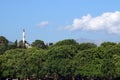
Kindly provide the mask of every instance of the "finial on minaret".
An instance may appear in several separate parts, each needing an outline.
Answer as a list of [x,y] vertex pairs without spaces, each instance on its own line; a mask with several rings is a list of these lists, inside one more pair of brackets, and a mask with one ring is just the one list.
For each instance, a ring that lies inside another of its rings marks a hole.
[[25,29],[23,29],[23,35],[22,36],[23,40],[23,44],[25,44]]

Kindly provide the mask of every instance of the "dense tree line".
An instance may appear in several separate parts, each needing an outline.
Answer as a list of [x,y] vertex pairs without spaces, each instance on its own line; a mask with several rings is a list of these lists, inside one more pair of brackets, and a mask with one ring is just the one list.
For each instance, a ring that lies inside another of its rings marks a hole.
[[[80,44],[76,42],[76,41],[72,39],[68,39],[60,41],[54,44],[50,43],[50,45],[45,45],[44,41],[39,40],[35,40],[32,44],[33,47],[31,48],[27,48],[17,47],[16,42],[11,46],[12,45],[8,45],[8,40],[4,37],[0,37],[0,73],[0,77],[2,78],[7,77],[16,78],[20,78],[21,80],[29,78],[29,79],[34,80],[39,80],[37,79],[46,80],[114,80],[120,77],[120,43],[107,42],[103,42],[100,46],[98,46],[93,43],[82,43]],[[3,39],[1,39],[1,38],[5,38]]]

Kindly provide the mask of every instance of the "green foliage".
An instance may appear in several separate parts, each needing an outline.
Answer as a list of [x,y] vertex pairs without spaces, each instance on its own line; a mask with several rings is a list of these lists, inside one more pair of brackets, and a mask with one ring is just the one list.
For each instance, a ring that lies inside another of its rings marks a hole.
[[2,54],[7,50],[7,46],[3,45],[5,44],[0,44],[0,54]]
[[65,39],[67,40],[63,40],[58,42],[53,46],[57,46],[70,45],[78,45],[78,43],[73,39]]
[[101,69],[102,74],[106,77],[114,77],[115,75],[115,66],[113,62],[112,63],[111,59],[104,59],[103,62],[102,67],[101,65],[102,71]]
[[3,54],[2,56],[1,62],[2,61],[1,67],[2,65],[1,71],[2,69],[2,76],[7,77],[9,75],[12,77],[17,77],[24,78],[29,76],[33,76],[34,75],[38,77],[38,75],[40,75],[41,66],[43,66],[42,63],[42,58],[43,50],[38,50],[34,48],[29,48],[31,49],[15,49],[7,50],[9,51],[5,52],[4,56]]
[[0,44],[8,45],[8,41],[4,36],[0,36]]
[[13,49],[18,48],[18,47],[17,43],[18,45],[17,41],[17,39],[13,44],[8,46],[8,49]]
[[[110,42],[105,42],[101,44],[101,45],[97,47],[95,44],[91,43],[84,43],[78,44],[75,40],[71,39],[69,39],[57,42],[56,44],[52,44],[52,46],[48,46],[51,48],[46,49],[46,46],[43,41],[39,40],[37,40],[31,44],[34,47],[26,49],[22,48],[15,48],[13,47],[8,50],[6,52],[6,49],[8,49],[7,42],[7,40],[3,39],[3,36],[1,40],[0,38],[0,52],[5,54],[0,55],[0,77],[8,77],[6,76],[15,77],[19,77],[22,79],[24,79],[28,77],[33,78],[39,78],[42,80],[47,78],[51,78],[55,80],[60,79],[58,78],[64,77],[65,80],[75,80],[75,77],[80,76],[94,80],[95,77],[99,77],[103,80],[104,76],[108,80],[115,78],[120,76],[120,46],[119,42],[118,44]],[[15,46],[17,45],[15,41]]]
[[115,46],[117,44],[113,42],[104,42],[100,44],[102,45],[100,46],[106,47]]
[[96,48],[98,46],[96,44],[92,43],[83,43],[79,44],[78,48],[79,50],[83,50],[87,49]]
[[2,61],[2,68],[3,72],[2,72],[4,77],[8,76],[9,74],[12,78],[15,74],[20,74],[21,72],[23,62],[24,62],[22,58],[24,54],[24,51],[26,51],[22,49],[19,49],[15,50],[10,50],[6,51],[4,55],[2,55],[3,58],[2,59],[3,63]]
[[70,46],[66,45],[67,46],[60,46],[54,47],[50,49],[46,52],[46,65],[45,65],[48,76],[49,74],[52,75],[59,75],[64,76],[71,75],[72,74],[73,76],[74,72],[74,68],[75,68],[72,62],[73,58],[77,52],[74,46]]
[[99,56],[96,56],[100,54],[96,54],[97,49],[88,49],[90,50],[85,50],[81,52],[81,51],[75,56],[75,60],[77,63],[77,67],[76,74],[79,75],[92,77],[95,76],[101,76],[102,75],[101,70],[101,65],[102,61]]
[[7,49],[8,45],[8,41],[4,36],[0,36],[0,54],[3,54]]
[[32,47],[35,47],[45,49],[46,47],[45,43],[43,42],[45,41],[40,40],[36,40],[32,43]]
[[116,74],[115,72],[117,78],[118,77],[120,76],[120,54],[116,54],[114,55],[113,56],[113,63],[115,63],[115,70]]

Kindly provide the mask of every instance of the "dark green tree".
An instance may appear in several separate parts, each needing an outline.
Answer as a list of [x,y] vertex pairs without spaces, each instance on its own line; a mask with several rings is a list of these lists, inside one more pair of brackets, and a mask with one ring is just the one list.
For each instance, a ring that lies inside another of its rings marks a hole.
[[102,60],[99,58],[101,58],[97,52],[96,54],[97,50],[98,49],[94,48],[92,49],[84,50],[79,52],[74,58],[74,60],[76,63],[76,65],[77,69],[75,73],[76,73],[76,75],[84,76],[85,78],[85,76],[89,78],[90,79],[95,78],[93,77],[97,76],[95,77],[103,75],[102,74],[101,70]]
[[96,44],[92,43],[83,43],[79,44],[78,48],[79,50],[83,50],[87,49],[96,48],[98,46]]
[[109,47],[114,46],[117,44],[113,42],[104,42],[100,44],[102,45],[100,46],[106,47],[108,47],[111,46]]
[[4,36],[0,36],[0,44],[8,45],[8,41]]
[[8,45],[8,41],[4,36],[0,36],[0,54],[3,54],[7,49]]
[[[117,68],[116,63],[118,62],[113,61],[117,59],[115,59],[117,54],[119,57],[120,53],[120,48],[119,47],[115,45],[116,46],[109,46],[104,49],[104,55],[102,67],[102,71],[103,75],[109,79],[112,79],[116,77],[117,76],[118,78],[118,74],[116,70]],[[118,60],[119,62],[119,59]],[[119,71],[118,70],[118,72],[119,72]]]
[[46,60],[45,71],[47,71],[47,75],[50,77],[51,76],[55,79],[53,80],[57,80],[59,76],[66,76],[64,77],[68,76],[73,80],[75,79],[75,73],[74,75],[75,69],[75,65],[73,59],[73,58],[77,52],[76,48],[75,46],[71,46],[65,45],[63,46],[58,46],[50,48],[46,53]]
[[18,48],[18,44],[17,39],[14,43],[8,46],[8,49],[13,49]]
[[54,44],[52,43],[47,44],[50,46],[51,46]]
[[35,48],[31,48],[27,49],[12,49],[5,52],[6,53],[1,56],[0,57],[1,58],[0,61],[1,61],[0,63],[1,67],[0,65],[1,70],[0,70],[2,73],[1,72],[2,77],[7,77],[8,75],[13,78],[14,77],[20,77],[21,79],[30,78],[35,78],[33,77],[39,78],[43,75],[44,71],[42,70],[43,66],[43,56],[44,50],[40,50],[39,48],[39,50]]
[[78,45],[78,43],[73,39],[67,39],[60,41],[55,44],[54,45],[54,46],[58,46],[69,45]]
[[120,54],[117,54],[113,55],[113,62],[115,65],[115,75],[116,77],[120,77]]
[[46,47],[45,43],[43,42],[45,41],[40,40],[36,40],[32,43],[32,47],[35,47],[45,49]]

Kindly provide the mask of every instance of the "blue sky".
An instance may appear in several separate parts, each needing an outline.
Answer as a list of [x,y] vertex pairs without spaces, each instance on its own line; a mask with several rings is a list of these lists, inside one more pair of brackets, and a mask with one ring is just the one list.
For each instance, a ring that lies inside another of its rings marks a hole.
[[22,29],[25,29],[26,33],[26,40],[31,43],[35,40],[38,39],[42,40],[48,43],[49,42],[56,42],[65,39],[78,39],[82,38],[95,40],[104,41],[120,41],[120,1],[118,0],[0,0],[0,36],[5,36],[8,40],[13,41],[22,39]]

